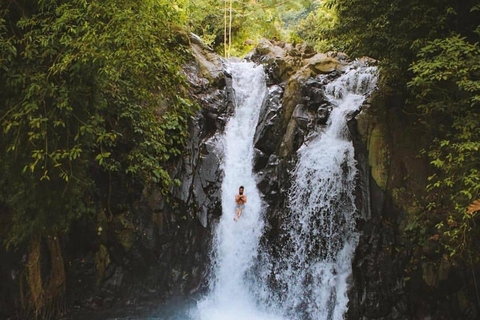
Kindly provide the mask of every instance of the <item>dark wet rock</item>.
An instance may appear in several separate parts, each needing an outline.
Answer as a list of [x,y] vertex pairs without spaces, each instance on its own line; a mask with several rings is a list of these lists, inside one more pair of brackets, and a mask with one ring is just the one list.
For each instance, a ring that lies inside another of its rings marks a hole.
[[322,125],[326,124],[327,121],[331,111],[331,107],[327,104],[323,104],[319,106],[317,110],[317,115],[316,120],[317,118],[317,124]]
[[270,86],[266,99],[266,101],[259,116],[259,120],[254,137],[254,147],[267,156],[273,153],[276,148],[276,141],[281,131],[281,124],[283,120],[281,117],[281,110],[282,106],[281,99],[284,91],[279,85]]
[[268,160],[268,156],[264,153],[258,149],[254,148],[254,171],[257,172],[258,172],[267,165]]
[[283,158],[287,158],[299,148],[303,142],[303,132],[298,124],[296,119],[293,116],[288,124],[284,135],[279,148],[279,156]]
[[122,282],[125,275],[125,273],[122,267],[121,266],[117,266],[112,268],[111,267],[111,272],[107,273],[103,284],[106,290],[109,290],[113,292],[117,291],[122,285]]
[[294,118],[298,126],[302,129],[307,129],[307,127],[310,121],[311,121],[312,115],[311,115],[303,104],[298,104],[295,109],[293,114],[293,118]]
[[312,88],[310,91],[310,96],[309,94],[310,99],[308,104],[308,108],[312,110],[314,110],[318,108],[322,103],[325,103],[325,99],[323,89],[316,88]]

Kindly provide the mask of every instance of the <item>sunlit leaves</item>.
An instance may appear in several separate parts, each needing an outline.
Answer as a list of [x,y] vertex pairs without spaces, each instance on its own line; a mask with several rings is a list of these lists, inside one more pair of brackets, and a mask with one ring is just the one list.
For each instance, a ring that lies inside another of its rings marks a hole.
[[411,70],[415,75],[408,84],[418,102],[418,109],[427,117],[423,120],[427,128],[436,133],[437,137],[430,146],[427,153],[437,173],[430,177],[427,189],[431,199],[448,199],[442,207],[432,207],[432,212],[448,214],[447,224],[438,224],[438,228],[445,236],[442,240],[452,256],[461,253],[476,236],[473,232],[474,217],[467,207],[480,193],[480,104],[478,103],[480,94],[480,48],[477,43],[471,43],[464,37],[454,35],[444,39],[437,39],[426,44],[419,52],[417,61],[412,65]]
[[[275,38],[284,40],[288,40],[295,24],[312,10],[320,2],[316,0],[288,1],[269,0],[265,1],[238,0],[232,0],[232,55],[236,56],[240,56],[248,51],[252,48],[251,44],[246,43],[246,40],[257,40],[261,38]],[[198,1],[189,1],[186,10],[188,13],[188,23],[191,31],[199,35],[203,40],[216,49],[219,53],[223,54],[224,48],[223,44],[225,31],[224,19],[225,9],[229,10],[230,0],[224,0],[220,1],[212,0],[200,0]]]
[[178,41],[182,36],[175,31],[184,23],[183,1],[150,0],[144,1],[93,1],[75,0],[66,2],[45,1],[38,7],[16,11],[17,6],[0,7],[0,70],[9,72],[0,72],[0,106],[1,146],[8,152],[3,155],[0,170],[1,202],[6,204],[14,214],[9,241],[18,242],[33,232],[35,226],[39,228],[65,230],[73,218],[92,212],[92,197],[102,197],[105,177],[142,185],[157,183],[165,190],[169,190],[172,181],[166,169],[168,161],[179,155],[187,132],[187,119],[195,107],[183,95],[184,80],[179,71],[185,50]]

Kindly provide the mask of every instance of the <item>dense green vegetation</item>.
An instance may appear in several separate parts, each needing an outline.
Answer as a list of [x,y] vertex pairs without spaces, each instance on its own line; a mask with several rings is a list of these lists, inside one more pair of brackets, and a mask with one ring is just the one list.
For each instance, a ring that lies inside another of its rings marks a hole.
[[355,56],[368,55],[380,60],[384,73],[384,83],[396,89],[399,94],[406,97],[405,112],[417,114],[414,125],[425,131],[427,144],[423,150],[430,159],[434,174],[430,176],[425,199],[429,213],[422,218],[424,226],[437,225],[426,232],[425,237],[432,237],[442,242],[448,250],[449,254],[470,259],[469,254],[477,252],[479,230],[475,226],[477,215],[466,210],[469,204],[480,197],[480,71],[479,63],[480,17],[480,7],[476,1],[400,1],[380,3],[376,1],[339,0],[331,3],[338,16],[338,23],[330,34],[331,43]]
[[[67,1],[45,0],[41,1],[3,1],[0,6],[0,146],[0,175],[1,241],[6,248],[28,243],[31,261],[26,278],[29,291],[26,306],[38,316],[46,312],[62,293],[52,285],[42,288],[39,269],[40,241],[53,238],[58,245],[58,236],[64,234],[75,220],[81,218],[94,218],[102,211],[108,216],[126,210],[139,197],[144,187],[158,184],[166,195],[172,183],[167,167],[170,159],[179,156],[187,131],[187,119],[194,109],[186,97],[183,79],[179,72],[181,63],[186,56],[185,36],[178,32],[185,19],[170,0],[137,1],[117,0],[95,1],[77,0]],[[54,243],[49,246],[51,255],[61,259],[60,247]]]
[[[201,0],[199,1],[189,1],[186,7],[189,29],[200,36],[220,54],[227,56],[229,51],[231,56],[241,56],[252,49],[256,41],[262,38],[284,40],[288,41],[298,39],[294,32],[297,24],[318,6],[320,2],[316,0],[301,0],[297,1],[269,0],[258,1],[252,0],[227,0],[223,1],[213,0]],[[231,49],[228,48],[231,40]]]
[[480,196],[480,46],[457,34],[445,38],[431,41],[418,52],[418,60],[409,68],[415,75],[408,84],[417,107],[422,116],[422,123],[432,139],[432,144],[425,151],[435,169],[434,174],[429,177],[429,184],[427,188],[428,209],[431,214],[443,216],[436,226],[441,236],[439,239],[447,248],[451,256],[459,254],[468,257],[478,253],[478,242],[479,230],[475,226],[478,217],[474,210],[467,211],[467,206]]
[[[185,50],[178,42],[180,36],[173,31],[181,21],[169,1],[111,1],[91,2],[79,1],[54,1],[26,2],[21,5],[15,1],[3,3],[1,25],[1,102],[2,149],[7,151],[2,156],[1,175],[2,201],[12,208],[13,222],[8,229],[6,244],[17,243],[48,226],[46,233],[65,230],[72,219],[97,210],[93,205],[95,196],[104,196],[95,182],[104,176],[121,181],[121,188],[128,188],[136,183],[161,183],[166,189],[171,182],[165,166],[169,158],[179,155],[185,132],[186,119],[192,110],[182,91],[183,80],[178,74],[180,60]],[[111,209],[108,202],[105,209]]]

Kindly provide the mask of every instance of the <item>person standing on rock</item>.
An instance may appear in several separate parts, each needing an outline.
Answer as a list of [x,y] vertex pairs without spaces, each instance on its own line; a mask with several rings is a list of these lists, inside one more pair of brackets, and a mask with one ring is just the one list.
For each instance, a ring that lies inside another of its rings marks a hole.
[[242,186],[239,187],[239,192],[235,197],[236,206],[235,207],[235,214],[234,221],[238,221],[238,220],[242,214],[244,208],[247,201],[247,198],[245,194],[244,193],[244,187]]

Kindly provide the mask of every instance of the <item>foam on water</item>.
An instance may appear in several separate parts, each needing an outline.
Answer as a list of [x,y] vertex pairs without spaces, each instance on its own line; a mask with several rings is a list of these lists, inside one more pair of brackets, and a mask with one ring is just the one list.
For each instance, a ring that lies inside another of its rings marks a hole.
[[[231,68],[236,105],[236,110],[226,126],[225,133],[217,144],[224,156],[223,168],[224,176],[222,187],[222,216],[215,231],[212,253],[213,266],[209,283],[209,293],[197,304],[197,308],[191,315],[191,319],[212,320],[277,320],[298,319],[341,320],[346,313],[348,300],[347,292],[353,256],[359,237],[355,227],[356,211],[354,193],[357,170],[353,146],[348,137],[347,122],[360,107],[374,88],[377,76],[376,68],[354,65],[335,81],[325,86],[325,95],[332,105],[332,109],[327,126],[298,150],[298,162],[292,174],[292,184],[288,199],[288,218],[283,227],[284,234],[280,258],[275,259],[259,248],[264,226],[261,196],[256,186],[253,170],[253,139],[261,107],[266,95],[265,75],[262,67],[249,63],[232,63]],[[244,186],[248,201],[243,214],[238,222],[234,222],[234,197],[240,185]]]
[[[207,297],[198,304],[198,317],[203,320],[253,320],[257,319],[267,320],[275,318],[266,314],[262,307],[258,305],[252,293],[252,289],[255,285],[255,278],[252,271],[258,252],[259,241],[264,229],[261,198],[253,174],[253,139],[260,111],[266,92],[265,75],[262,66],[256,66],[252,63],[231,63],[231,69],[235,94],[236,110],[226,126],[224,137],[220,143],[223,148],[224,159],[223,166],[224,176],[222,186],[222,216],[215,232],[213,250],[213,258],[214,262],[211,279],[209,279],[210,291]],[[242,215],[238,222],[233,221],[235,203],[234,199],[241,185],[245,187],[245,193],[247,197],[247,203]]]
[[343,319],[348,303],[347,291],[348,287],[347,279],[351,274],[352,259],[358,240],[358,234],[355,227],[356,211],[354,194],[357,171],[353,145],[348,138],[347,120],[352,117],[375,87],[376,77],[376,69],[371,67],[354,67],[325,87],[325,95],[333,107],[326,128],[311,141],[307,141],[298,151],[298,163],[292,175],[293,181],[289,196],[289,218],[284,226],[285,242],[280,261],[274,262],[275,277],[281,290],[273,295],[277,305],[282,308],[284,314],[292,319]]

